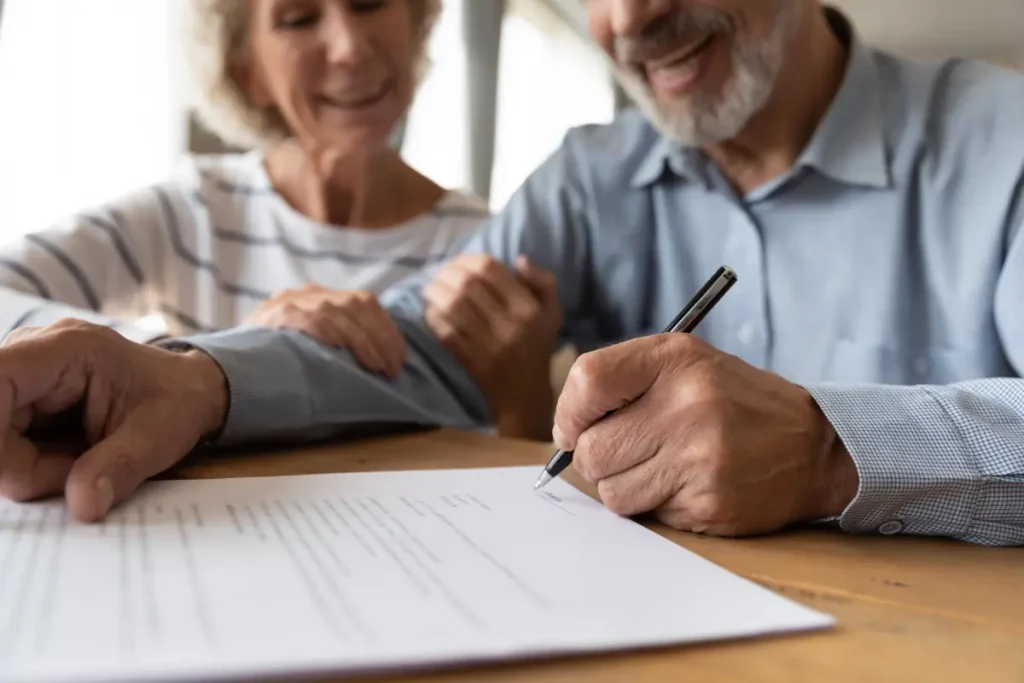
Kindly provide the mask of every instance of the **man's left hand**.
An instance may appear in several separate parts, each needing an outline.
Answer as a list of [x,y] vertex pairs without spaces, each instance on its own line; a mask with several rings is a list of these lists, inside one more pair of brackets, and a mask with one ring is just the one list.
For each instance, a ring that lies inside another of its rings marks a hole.
[[[24,502],[64,492],[71,515],[82,522],[101,521],[115,504],[129,497],[143,481],[175,465],[199,443],[218,432],[227,415],[228,387],[222,371],[213,359],[199,351],[177,353],[134,343],[108,328],[68,319],[45,328],[22,328],[8,336],[0,349],[0,497]],[[67,416],[68,412],[81,423],[88,446],[80,451],[70,451],[36,439],[36,430],[46,431],[55,416]]]
[[597,485],[603,503],[617,514],[632,515],[653,511],[662,522],[679,529],[726,536],[766,533],[793,523],[840,515],[858,492],[857,470],[831,425],[805,389],[717,350],[694,337],[676,333],[638,339],[581,356],[573,368],[557,405],[554,438],[560,448],[575,449],[574,465],[586,480]]

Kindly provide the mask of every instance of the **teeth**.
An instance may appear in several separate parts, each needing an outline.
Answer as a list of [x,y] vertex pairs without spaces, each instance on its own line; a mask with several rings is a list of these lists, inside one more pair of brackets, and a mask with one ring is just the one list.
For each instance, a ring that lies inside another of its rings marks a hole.
[[651,73],[657,75],[669,75],[683,77],[688,77],[690,73],[696,70],[697,66],[692,60],[687,60],[676,64],[672,64],[651,69]]
[[698,41],[687,46],[663,58],[652,63],[651,68],[655,70],[674,66],[678,62],[685,62],[690,60],[709,40],[710,36],[705,36]]
[[378,98],[382,95],[386,84],[382,84],[371,90],[367,90],[356,93],[347,93],[343,96],[334,96],[328,95],[324,98],[335,104],[341,106],[357,106],[368,101],[374,100]]

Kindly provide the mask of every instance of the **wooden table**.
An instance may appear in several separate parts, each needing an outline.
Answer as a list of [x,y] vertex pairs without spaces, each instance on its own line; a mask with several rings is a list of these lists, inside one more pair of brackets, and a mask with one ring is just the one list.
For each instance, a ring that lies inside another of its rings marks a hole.
[[[839,683],[850,681],[919,681],[1024,682],[1024,549],[995,549],[936,539],[846,536],[836,532],[804,531],[746,540],[713,539],[677,532],[655,524],[653,530],[714,562],[808,606],[836,616],[839,627],[828,632],[643,652],[447,671],[373,680],[430,681],[679,681],[738,683],[748,681]],[[220,454],[200,459],[170,473],[175,477],[196,478],[524,465],[543,465],[553,452],[549,446],[447,431],[435,431],[312,449],[261,454]],[[570,474],[567,479],[593,496],[595,492]]]

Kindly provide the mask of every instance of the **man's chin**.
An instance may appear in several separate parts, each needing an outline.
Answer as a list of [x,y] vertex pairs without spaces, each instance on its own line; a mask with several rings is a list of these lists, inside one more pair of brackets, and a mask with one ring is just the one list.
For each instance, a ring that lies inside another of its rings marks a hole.
[[618,80],[624,91],[645,116],[649,123],[664,137],[672,142],[685,147],[696,147],[706,144],[699,133],[696,118],[688,106],[680,101],[667,102],[658,100],[649,87],[636,74],[624,73],[617,68]]
[[648,98],[643,100],[634,100],[652,126],[664,137],[672,142],[685,147],[698,147],[709,144],[699,127],[695,116],[690,111],[681,111],[679,107],[669,108]]
[[721,143],[734,138],[740,134],[756,110],[745,102],[736,102],[724,101],[712,106],[707,103],[660,102],[645,93],[632,98],[650,123],[662,136],[683,147],[703,148]]

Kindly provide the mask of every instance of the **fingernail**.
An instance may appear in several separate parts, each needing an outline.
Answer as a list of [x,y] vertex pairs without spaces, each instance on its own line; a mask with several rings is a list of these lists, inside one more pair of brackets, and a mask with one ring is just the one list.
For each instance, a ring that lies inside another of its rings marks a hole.
[[109,511],[113,503],[114,497],[114,492],[112,483],[108,477],[100,477],[94,485],[95,489],[97,505],[96,515],[97,519],[104,517]]

